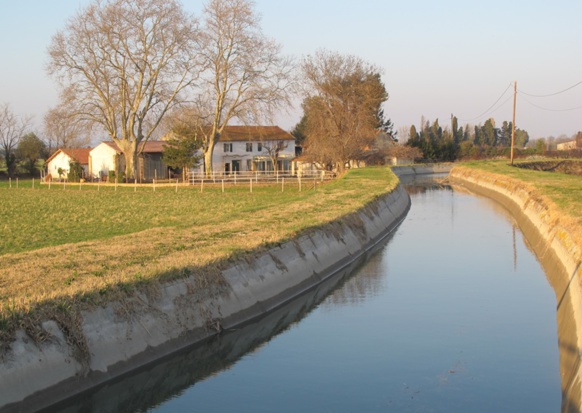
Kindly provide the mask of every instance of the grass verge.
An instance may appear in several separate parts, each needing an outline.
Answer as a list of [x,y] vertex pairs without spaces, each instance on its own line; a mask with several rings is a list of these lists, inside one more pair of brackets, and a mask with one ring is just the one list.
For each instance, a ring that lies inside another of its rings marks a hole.
[[233,260],[283,242],[305,231],[322,226],[362,207],[377,197],[393,189],[399,182],[389,168],[366,168],[351,171],[338,180],[315,188],[315,182],[303,182],[300,193],[297,184],[255,185],[251,193],[248,183],[227,187],[223,193],[220,185],[205,187],[203,193],[197,187],[158,187],[154,193],[152,187],[125,187],[78,185],[32,187],[32,181],[19,182],[19,188],[3,183],[0,188],[0,341],[6,345],[11,340],[16,329],[23,328],[35,339],[42,341],[46,337],[40,325],[43,320],[52,319],[71,331],[70,340],[77,340],[74,326],[81,310],[132,294],[138,291],[155,294],[155,288],[163,281],[196,274],[197,289],[220,283],[220,270]]
[[552,172],[538,171],[509,165],[506,161],[475,161],[463,163],[462,166],[473,169],[476,169],[484,173],[496,174],[523,182],[536,196],[545,198],[547,202],[552,205],[560,215],[567,216],[571,218],[582,226],[582,177],[558,172]]

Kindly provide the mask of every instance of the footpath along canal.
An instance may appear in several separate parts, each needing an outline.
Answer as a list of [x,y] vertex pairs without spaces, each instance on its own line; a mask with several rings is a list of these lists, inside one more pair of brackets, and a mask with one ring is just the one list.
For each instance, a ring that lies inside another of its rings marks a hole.
[[413,204],[403,224],[351,276],[341,275],[264,318],[192,348],[50,409],[54,411],[199,412],[353,412],[357,411],[376,412],[559,412],[562,400],[555,296],[543,270],[512,217],[495,202],[434,182],[418,181],[407,185]]

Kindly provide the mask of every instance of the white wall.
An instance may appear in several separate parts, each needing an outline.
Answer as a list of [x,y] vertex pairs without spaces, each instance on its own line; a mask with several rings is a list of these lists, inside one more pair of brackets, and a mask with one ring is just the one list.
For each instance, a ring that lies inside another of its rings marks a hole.
[[[264,141],[265,142],[253,141],[246,142],[219,142],[215,147],[213,154],[213,170],[217,172],[225,172],[225,164],[230,163],[229,170],[232,171],[232,161],[238,161],[240,164],[240,171],[248,171],[253,169],[248,167],[248,161],[252,163],[256,156],[268,157],[269,153],[266,147],[276,144],[276,142]],[[290,160],[295,157],[295,142],[292,140],[286,141],[287,147],[279,152],[279,158]],[[224,144],[232,145],[232,152],[224,152]],[[246,152],[247,143],[252,143],[252,151]],[[262,150],[258,152],[258,146],[260,142],[262,145]]]
[[60,168],[65,172],[59,177],[66,178],[70,167],[69,166],[71,159],[69,156],[62,152],[59,152],[56,156],[47,163],[47,173],[51,175],[53,179],[59,179],[58,169]]
[[110,170],[115,170],[115,159],[116,151],[112,147],[105,143],[101,143],[90,152],[89,157],[90,170],[89,172],[91,176],[95,178],[99,178],[103,176],[108,176]]

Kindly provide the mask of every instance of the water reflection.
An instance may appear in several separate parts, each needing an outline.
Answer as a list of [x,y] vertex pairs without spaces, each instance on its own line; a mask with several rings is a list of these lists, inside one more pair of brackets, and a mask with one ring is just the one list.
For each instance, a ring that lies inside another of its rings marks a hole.
[[197,383],[228,370],[243,356],[257,351],[274,337],[284,332],[303,319],[328,296],[335,290],[341,290],[348,278],[380,248],[391,239],[392,235],[388,235],[382,243],[371,250],[358,261],[328,279],[302,296],[257,320],[222,334],[179,353],[172,355],[90,391],[40,411],[45,412],[95,412],[141,412],[150,410],[169,400],[179,398],[185,389],[189,389]]

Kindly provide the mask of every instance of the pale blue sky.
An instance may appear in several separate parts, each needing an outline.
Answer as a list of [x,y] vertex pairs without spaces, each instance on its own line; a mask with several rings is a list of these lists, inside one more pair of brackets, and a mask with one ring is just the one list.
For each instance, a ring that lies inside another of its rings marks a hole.
[[[419,125],[421,116],[431,120],[438,118],[442,126],[448,125],[451,113],[474,124],[483,122],[491,115],[499,122],[511,119],[511,89],[499,100],[500,108],[474,120],[497,100],[513,81],[517,80],[519,90],[536,96],[560,91],[582,81],[582,0],[552,0],[432,1],[410,0],[395,1],[367,0],[256,0],[256,7],[261,15],[264,32],[282,44],[285,53],[299,58],[320,48],[356,55],[382,68],[383,76],[390,98],[386,105],[386,112],[398,128]],[[46,109],[57,104],[56,84],[45,73],[46,51],[52,35],[64,26],[67,19],[90,0],[0,0],[0,103],[9,102],[16,113],[34,115],[39,126]],[[573,134],[582,129],[582,84],[571,90],[553,97],[539,98],[518,94],[517,126],[527,130],[532,138]],[[279,123],[289,130],[299,119],[301,111],[297,108],[289,114],[280,114]],[[199,14],[203,2],[198,0],[182,0],[187,11]],[[581,107],[573,111],[552,111],[543,109],[560,110]]]

